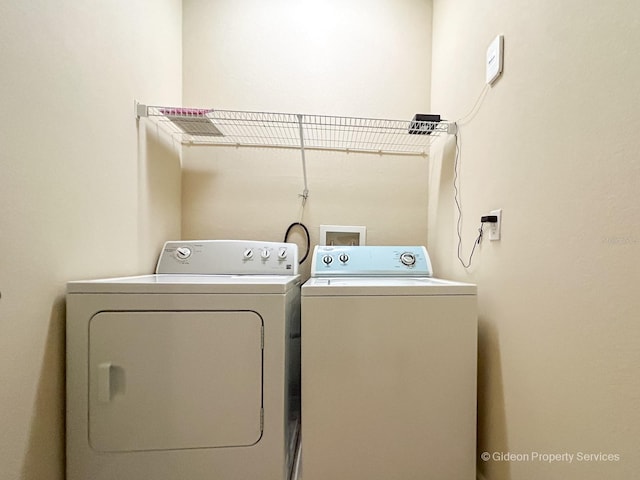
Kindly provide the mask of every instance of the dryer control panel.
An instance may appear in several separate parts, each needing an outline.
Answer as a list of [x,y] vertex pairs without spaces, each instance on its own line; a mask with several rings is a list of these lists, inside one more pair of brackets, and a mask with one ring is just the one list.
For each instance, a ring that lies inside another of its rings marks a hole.
[[315,246],[311,270],[311,277],[328,276],[413,276],[428,277],[432,276],[431,263],[426,248],[422,246]]
[[290,243],[252,241],[230,240],[204,240],[202,241],[172,241],[166,242],[160,255],[156,269],[156,274],[196,274],[219,275],[296,275],[298,271],[298,248],[296,244]]

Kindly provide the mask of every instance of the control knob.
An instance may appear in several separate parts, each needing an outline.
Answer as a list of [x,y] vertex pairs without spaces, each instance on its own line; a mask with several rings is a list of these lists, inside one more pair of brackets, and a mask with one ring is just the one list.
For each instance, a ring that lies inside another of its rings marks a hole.
[[287,257],[287,248],[285,247],[281,247],[278,252],[278,258],[282,260],[286,259]]
[[187,247],[178,247],[176,250],[175,254],[176,258],[180,260],[184,260],[190,257],[192,253],[191,249]]
[[349,258],[349,256],[347,254],[343,253],[344,254],[340,254],[339,258],[340,262],[344,263],[348,262]]
[[405,252],[400,255],[400,260],[403,265],[408,266],[413,266],[416,262],[416,258],[414,254],[410,252]]
[[247,260],[252,258],[253,256],[253,251],[251,248],[247,248],[243,253],[243,257]]
[[271,252],[266,248],[263,248],[261,252],[261,257],[263,260],[267,260],[270,256]]
[[322,259],[323,263],[328,266],[329,265],[333,262],[333,260],[332,256],[328,255],[324,255]]

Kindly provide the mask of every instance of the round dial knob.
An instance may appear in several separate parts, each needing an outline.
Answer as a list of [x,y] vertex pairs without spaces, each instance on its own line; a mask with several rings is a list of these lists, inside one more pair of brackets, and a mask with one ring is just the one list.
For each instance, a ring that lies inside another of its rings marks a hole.
[[262,249],[261,254],[261,258],[265,260],[269,258],[271,253],[268,249],[264,248],[266,249]]
[[278,254],[278,258],[283,260],[287,258],[287,253],[288,255],[287,248],[283,247],[279,249]]
[[343,253],[344,254],[340,254],[339,258],[340,262],[345,263],[349,260],[349,256],[348,255]]
[[253,256],[253,251],[250,247],[243,252],[243,257],[246,259],[251,259]]
[[326,256],[323,256],[322,260],[325,265],[330,265],[333,261],[333,260],[332,256],[328,255],[324,255]]
[[414,254],[410,252],[405,252],[401,254],[400,259],[401,263],[406,266],[413,266],[416,262],[416,258]]
[[176,250],[175,255],[178,259],[182,260],[186,259],[190,257],[192,253],[191,249],[187,247],[178,247]]

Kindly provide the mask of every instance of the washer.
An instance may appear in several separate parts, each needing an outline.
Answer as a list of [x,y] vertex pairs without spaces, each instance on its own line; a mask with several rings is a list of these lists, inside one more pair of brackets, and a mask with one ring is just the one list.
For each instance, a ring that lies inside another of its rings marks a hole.
[[288,480],[292,468],[299,416],[300,294],[297,245],[284,243],[232,241],[166,242],[160,257],[155,275],[150,275],[68,283],[67,304],[67,479],[72,480],[173,480],[181,478],[192,480]]
[[306,480],[411,480],[438,479],[475,480],[477,341],[476,286],[431,278],[432,271],[427,249],[415,246],[359,246],[355,247],[316,247],[313,254],[312,277],[302,287],[302,476]]

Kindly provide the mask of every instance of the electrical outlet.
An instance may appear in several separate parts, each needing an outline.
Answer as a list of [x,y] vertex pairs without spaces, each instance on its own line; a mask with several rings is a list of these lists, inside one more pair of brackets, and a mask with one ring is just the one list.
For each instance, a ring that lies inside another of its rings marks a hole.
[[500,240],[501,232],[501,217],[502,209],[497,209],[499,210],[494,210],[489,213],[489,215],[497,217],[497,223],[488,223],[489,229],[489,240],[494,241]]

